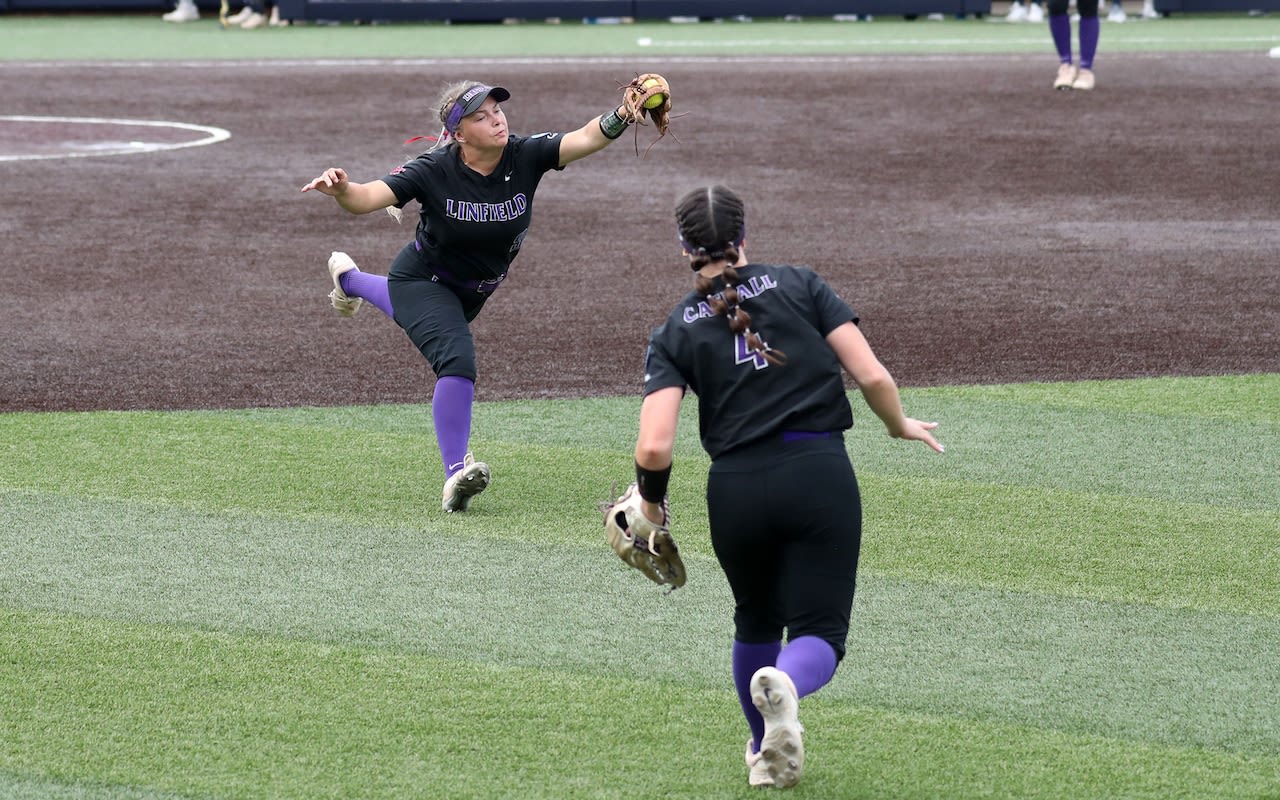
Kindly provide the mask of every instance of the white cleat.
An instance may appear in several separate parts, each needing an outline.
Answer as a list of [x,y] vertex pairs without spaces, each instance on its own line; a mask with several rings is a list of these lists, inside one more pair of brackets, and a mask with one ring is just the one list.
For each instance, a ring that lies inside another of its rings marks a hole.
[[467,453],[464,458],[463,467],[446,481],[442,495],[442,510],[447,513],[466,511],[472,498],[485,490],[491,481],[491,471],[487,464],[476,461],[471,453]]
[[1027,12],[1027,22],[1032,23],[1043,23],[1045,19],[1043,7],[1037,2],[1033,2],[1029,4]]
[[358,271],[357,266],[347,253],[335,251],[331,255],[328,263],[328,267],[334,287],[329,296],[332,306],[344,317],[351,317],[358,311],[364,301],[359,297],[349,297],[341,288],[340,276],[353,270]]
[[763,667],[754,674],[750,683],[752,702],[764,718],[765,730],[759,754],[774,785],[784,789],[799,783],[803,769],[804,753],[802,737],[803,729],[798,719],[798,694],[793,682],[787,674],[773,667]]
[[749,770],[749,786],[774,786],[774,780],[768,770],[768,765],[764,762],[763,757],[759,752],[752,752],[753,740],[748,740],[745,752],[745,760]]
[[1077,76],[1077,71],[1074,65],[1070,64],[1060,64],[1053,86],[1057,90],[1070,90]]

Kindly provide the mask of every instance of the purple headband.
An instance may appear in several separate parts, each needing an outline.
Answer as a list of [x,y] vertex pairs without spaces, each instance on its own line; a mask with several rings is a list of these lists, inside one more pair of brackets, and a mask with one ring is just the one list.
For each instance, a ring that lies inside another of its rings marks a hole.
[[510,93],[504,88],[477,84],[472,86],[457,97],[445,118],[444,125],[447,132],[451,134],[455,133],[463,118],[477,111],[485,100],[491,96],[498,102],[504,102],[510,98]]

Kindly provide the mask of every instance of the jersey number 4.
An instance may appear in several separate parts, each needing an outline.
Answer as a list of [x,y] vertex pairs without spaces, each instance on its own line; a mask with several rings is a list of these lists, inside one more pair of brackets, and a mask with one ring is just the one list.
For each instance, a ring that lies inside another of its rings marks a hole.
[[752,349],[748,344],[744,335],[739,334],[734,336],[735,356],[735,364],[752,363],[755,369],[758,370],[766,368],[769,364],[762,354]]

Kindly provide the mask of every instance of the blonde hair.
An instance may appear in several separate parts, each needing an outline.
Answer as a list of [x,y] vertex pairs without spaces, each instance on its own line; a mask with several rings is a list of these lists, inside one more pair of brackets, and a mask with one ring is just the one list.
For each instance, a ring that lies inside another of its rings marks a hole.
[[437,117],[441,125],[441,131],[435,142],[427,152],[431,152],[445,147],[456,140],[447,125],[448,117],[459,97],[471,87],[482,84],[482,82],[473,80],[454,82],[443,89],[436,104]]

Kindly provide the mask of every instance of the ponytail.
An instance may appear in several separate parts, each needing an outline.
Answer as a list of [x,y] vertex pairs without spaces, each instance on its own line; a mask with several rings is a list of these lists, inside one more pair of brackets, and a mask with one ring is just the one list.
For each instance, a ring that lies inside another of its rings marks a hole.
[[722,273],[725,283],[725,289],[717,294],[713,280],[699,273],[695,280],[695,290],[702,295],[710,308],[717,315],[725,315],[728,319],[729,328],[734,334],[741,335],[750,349],[759,354],[771,365],[782,366],[786,364],[787,358],[785,353],[772,347],[750,328],[752,318],[741,306],[740,294],[736,288],[741,282],[741,278],[737,270],[727,265]]

